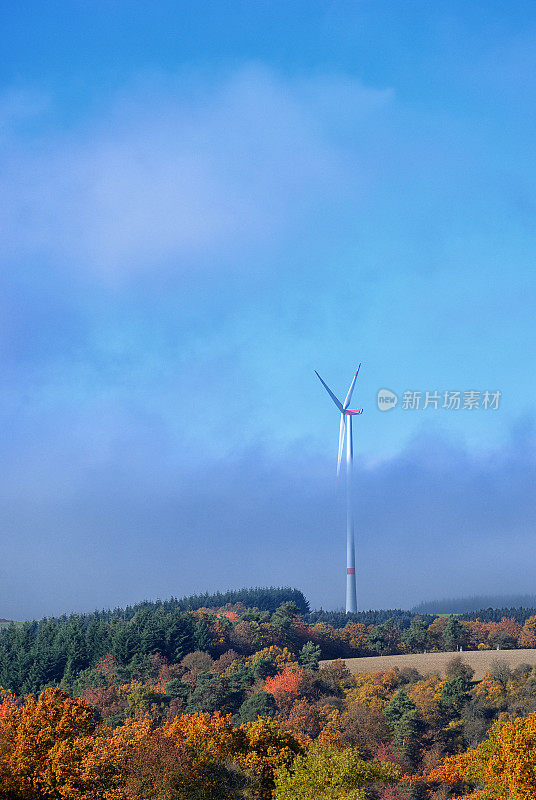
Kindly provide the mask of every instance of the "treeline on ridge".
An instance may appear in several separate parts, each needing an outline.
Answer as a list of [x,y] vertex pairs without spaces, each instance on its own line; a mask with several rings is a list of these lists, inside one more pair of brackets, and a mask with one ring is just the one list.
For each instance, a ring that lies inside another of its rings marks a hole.
[[96,619],[108,621],[118,617],[127,620],[132,619],[139,611],[147,609],[152,610],[160,608],[166,612],[177,611],[195,611],[201,608],[220,608],[229,604],[241,604],[248,608],[256,608],[260,611],[274,612],[283,602],[294,602],[300,614],[307,614],[310,610],[309,603],[301,591],[290,587],[254,587],[222,592],[195,594],[179,598],[172,597],[166,600],[144,601],[121,608],[100,610],[79,615],[81,619],[88,623]]
[[417,616],[424,620],[429,624],[435,619],[435,615],[425,614],[416,615],[414,612],[398,609],[381,609],[375,610],[360,611],[353,613],[347,613],[343,611],[329,611],[319,610],[310,612],[304,615],[304,621],[308,624],[312,625],[323,622],[337,629],[344,628],[350,621],[368,626],[382,624],[392,619],[400,629],[404,629],[409,628],[412,620]]
[[530,611],[530,615],[535,614],[536,604],[536,595],[530,594],[523,595],[517,594],[513,595],[477,595],[468,597],[446,598],[428,601],[423,601],[411,609],[412,614],[449,614],[464,615],[468,614],[481,616],[486,613],[510,612],[514,610],[521,611]]

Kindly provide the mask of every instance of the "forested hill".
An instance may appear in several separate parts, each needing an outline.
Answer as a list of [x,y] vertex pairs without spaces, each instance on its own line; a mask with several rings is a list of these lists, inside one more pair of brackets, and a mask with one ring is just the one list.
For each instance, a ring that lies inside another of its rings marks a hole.
[[111,609],[84,614],[79,617],[87,622],[97,619],[104,621],[109,621],[115,618],[130,620],[140,611],[145,610],[153,611],[159,609],[167,612],[175,612],[196,611],[201,608],[221,608],[227,605],[239,604],[247,608],[255,608],[261,611],[275,612],[282,603],[293,602],[300,614],[307,614],[310,610],[309,604],[301,590],[289,587],[257,587],[221,592],[197,594],[179,598],[172,597],[166,600],[145,601],[123,608]]
[[311,612],[303,594],[295,588],[271,588],[250,589],[151,602],[147,601],[125,608],[0,626],[0,687],[19,693],[37,692],[50,685],[59,685],[75,694],[99,679],[94,668],[104,659],[112,659],[123,682],[148,679],[155,668],[155,657],[161,664],[180,665],[191,653],[200,652],[210,659],[250,658],[258,653],[261,660],[273,658],[275,652],[285,651],[288,658],[301,662],[312,657],[328,659],[416,652],[463,649],[536,647],[536,615],[520,612],[495,618],[464,620],[454,616],[427,616],[399,610],[360,612],[352,615],[339,612]]

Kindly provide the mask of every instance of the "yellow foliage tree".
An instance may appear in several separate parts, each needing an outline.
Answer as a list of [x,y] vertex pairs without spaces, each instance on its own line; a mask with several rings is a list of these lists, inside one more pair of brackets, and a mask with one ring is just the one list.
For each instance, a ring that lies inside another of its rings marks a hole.
[[442,688],[446,684],[436,674],[428,678],[421,680],[407,686],[405,690],[408,696],[415,704],[424,720],[429,723],[434,723],[438,718],[440,711],[440,702]]
[[401,773],[397,766],[388,762],[370,761],[363,761],[353,748],[344,749],[325,747],[315,743],[307,749],[306,753],[297,755],[292,762],[291,767],[283,766],[276,769],[274,777],[275,788],[273,795],[274,800],[356,800],[364,799],[363,787],[375,783],[391,783],[398,782]]
[[266,659],[273,660],[278,669],[282,669],[288,664],[295,663],[296,659],[294,655],[285,647],[282,648],[276,645],[271,645],[256,652],[246,660],[250,663],[254,664]]
[[386,707],[399,683],[399,679],[396,670],[392,669],[383,672],[365,673],[361,673],[354,676],[354,685],[348,693],[346,698],[348,702],[356,702],[361,704],[374,711],[382,711]]
[[262,717],[253,722],[248,722],[241,725],[239,731],[242,739],[240,748],[234,757],[239,766],[255,775],[259,783],[259,790],[258,795],[261,800],[268,800],[271,796],[274,784],[274,771],[279,767],[289,767],[295,756],[304,750],[295,737],[289,732],[281,729],[277,721],[268,717]]
[[339,633],[339,638],[344,642],[352,649],[356,650],[365,649],[367,641],[368,630],[366,626],[360,623],[348,623]]

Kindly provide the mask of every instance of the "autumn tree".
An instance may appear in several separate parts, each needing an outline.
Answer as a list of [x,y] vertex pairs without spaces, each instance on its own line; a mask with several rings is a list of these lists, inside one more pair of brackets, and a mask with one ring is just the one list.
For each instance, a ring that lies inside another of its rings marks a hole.
[[358,702],[347,703],[341,712],[334,715],[329,723],[329,728],[336,731],[343,745],[354,747],[362,758],[372,758],[380,745],[390,740],[390,730],[387,725],[382,711],[370,708]]
[[452,657],[447,663],[445,667],[445,674],[448,679],[459,677],[462,677],[466,682],[468,686],[474,677],[474,670],[468,664],[464,662],[461,656],[457,655]]
[[274,786],[274,771],[280,767],[289,767],[296,755],[304,751],[297,739],[290,732],[282,730],[276,720],[265,717],[261,717],[254,722],[245,723],[240,726],[239,733],[241,737],[241,742],[234,757],[239,766],[251,773],[256,777],[258,784],[257,794],[260,800],[270,800]]
[[512,677],[512,672],[508,663],[501,659],[495,659],[490,665],[489,673],[493,679],[499,683],[502,687],[503,691],[506,691],[507,685]]
[[275,779],[274,800],[331,800],[340,799],[357,800],[365,797],[362,787],[381,782],[395,782],[399,779],[400,771],[396,765],[377,761],[363,761],[352,748],[341,749],[325,747],[314,744],[308,748],[306,753],[295,756],[290,769],[284,765],[275,771]]
[[523,628],[515,619],[503,617],[500,622],[491,622],[485,623],[483,627],[488,631],[488,641],[490,646],[495,649],[512,649],[518,647],[518,642],[522,634]]
[[79,694],[79,699],[92,706],[97,709],[101,718],[106,719],[114,718],[118,722],[124,718],[128,704],[128,699],[118,686],[113,685],[105,687],[96,685],[89,685]]
[[475,686],[473,693],[475,698],[488,705],[492,705],[503,698],[504,686],[498,681],[488,672],[484,676],[482,680]]
[[183,678],[184,681],[193,686],[195,686],[197,678],[200,673],[210,671],[214,663],[212,658],[206,651],[197,650],[190,653],[182,659],[181,664],[185,671]]
[[240,655],[235,651],[233,649],[229,649],[222,654],[214,663],[212,667],[214,671],[220,674],[225,673],[234,662],[240,663],[241,659]]
[[405,687],[406,692],[409,698],[413,701],[424,721],[431,725],[439,723],[441,710],[441,693],[445,682],[440,679],[436,674],[427,678],[417,681],[412,684]]
[[113,795],[107,795],[106,800],[173,800],[216,800],[235,799],[241,796],[240,790],[246,783],[245,777],[218,758],[209,757],[207,751],[201,756],[188,738],[170,735],[170,728],[153,728],[149,717],[130,720],[113,732],[112,743],[118,767],[118,774]]
[[531,616],[524,623],[518,642],[520,648],[536,648],[536,616]]
[[536,759],[536,714],[496,723],[485,740],[474,749],[460,755],[447,758],[440,766],[430,772],[427,777],[429,782],[460,786],[467,785],[479,788],[474,797],[484,800],[533,800],[536,796],[536,773],[534,766]]
[[80,699],[72,700],[65,691],[55,688],[44,690],[37,700],[30,695],[20,705],[7,698],[0,707],[0,773],[3,779],[3,792],[20,800],[99,800],[110,786],[115,773],[114,760],[110,758],[103,730],[95,721],[94,710]]
[[380,672],[372,673],[361,673],[353,676],[354,688],[350,689],[347,694],[347,701],[360,703],[371,710],[382,711],[389,702],[395,690],[400,685],[399,674],[395,669],[391,669]]
[[199,712],[192,714],[184,714],[176,717],[172,722],[165,725],[164,730],[165,734],[170,737],[179,745],[186,746],[196,759],[201,762],[224,760],[232,756],[236,751],[239,745],[236,730],[232,723],[230,714],[224,715],[220,713]]
[[327,709],[320,707],[304,698],[300,698],[295,701],[289,709],[284,719],[280,719],[281,727],[292,732],[297,737],[299,741],[307,744],[319,735],[325,724],[328,716]]
[[347,667],[344,661],[340,659],[336,659],[330,663],[325,665],[319,670],[318,679],[319,685],[324,692],[342,696],[346,690],[352,687],[354,678]]
[[295,658],[291,651],[286,647],[280,647],[276,645],[270,645],[255,652],[247,661],[253,665],[254,665],[261,661],[265,661],[268,660],[273,662],[277,669],[281,669],[290,663],[295,663]]
[[282,672],[271,678],[267,678],[265,682],[265,690],[273,695],[278,706],[282,711],[287,710],[298,696],[303,678],[303,669],[287,665]]
[[350,651],[365,652],[367,648],[367,638],[368,632],[366,626],[360,623],[350,622],[339,632],[339,638],[342,642],[346,643]]
[[434,650],[439,650],[443,649],[443,634],[448,622],[448,618],[442,616],[437,618],[428,626],[427,637],[427,649]]

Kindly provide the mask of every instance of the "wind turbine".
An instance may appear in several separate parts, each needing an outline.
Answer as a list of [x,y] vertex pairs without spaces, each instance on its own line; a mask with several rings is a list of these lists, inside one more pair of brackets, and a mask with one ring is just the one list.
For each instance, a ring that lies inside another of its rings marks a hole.
[[352,475],[353,453],[352,428],[352,417],[362,413],[364,409],[350,409],[349,405],[361,364],[359,364],[345,399],[342,404],[320,376],[315,370],[317,376],[340,412],[340,425],[337,473],[339,475],[345,439],[346,437],[346,495],[347,517],[347,548],[346,613],[355,613],[357,609],[356,577],[355,572],[355,551],[352,501]]

